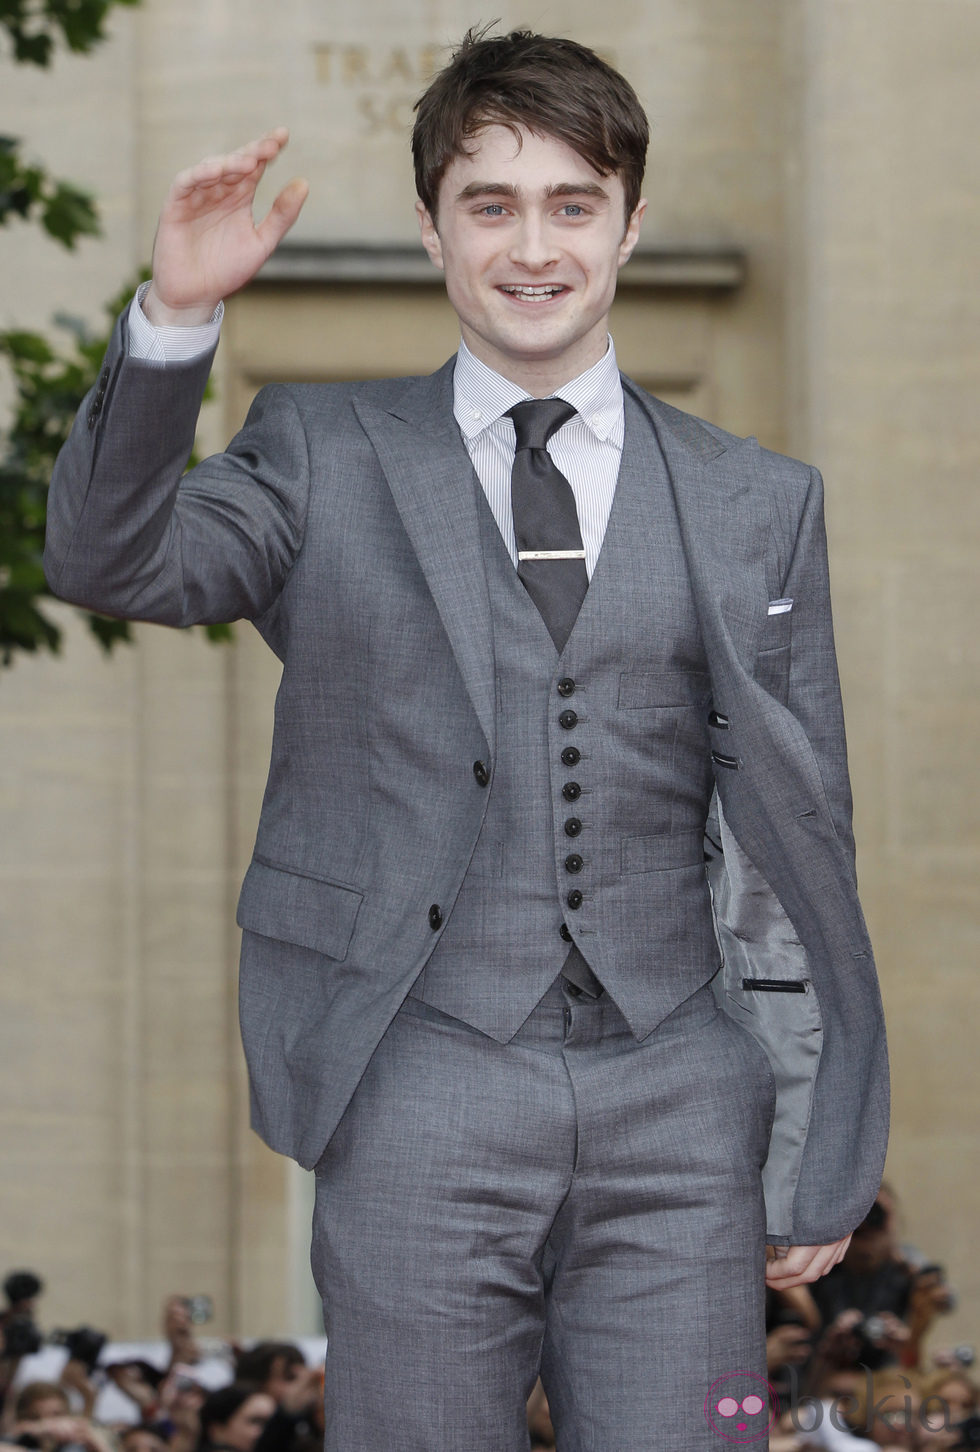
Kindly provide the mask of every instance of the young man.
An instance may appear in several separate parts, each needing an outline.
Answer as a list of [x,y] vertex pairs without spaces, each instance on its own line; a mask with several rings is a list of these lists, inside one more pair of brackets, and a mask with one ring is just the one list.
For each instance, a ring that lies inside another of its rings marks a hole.
[[306,186],[291,182],[257,228],[250,213],[257,179],[286,141],[282,131],[179,175],[160,218],[151,287],[122,322],[53,480],[46,564],[56,592],[102,610],[174,624],[249,617],[283,661],[272,765],[254,856],[242,893],[242,1020],[258,1132],[318,1174],[314,1259],[328,1330],[327,1448],[511,1451],[527,1446],[523,1403],[540,1367],[563,1452],[697,1449],[766,1435],[762,1301],[767,1238],[771,1284],[811,1281],[836,1262],[878,1188],[886,1121],[884,1042],[872,959],[855,893],[844,744],[832,637],[818,474],[655,401],[618,373],[607,325],[617,274],[637,240],[648,125],[624,78],[576,43],[518,33],[468,39],[420,101],[414,138],[422,243],[445,279],[463,333],[459,355],[431,378],[263,390],[229,450],[182,477],[223,297],[250,278],[298,215]]

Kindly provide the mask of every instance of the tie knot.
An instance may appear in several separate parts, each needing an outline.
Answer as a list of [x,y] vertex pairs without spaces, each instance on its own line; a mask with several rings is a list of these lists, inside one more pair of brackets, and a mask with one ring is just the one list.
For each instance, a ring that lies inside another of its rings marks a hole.
[[574,406],[560,398],[530,399],[518,404],[508,411],[508,415],[513,419],[516,435],[516,449],[544,449],[553,434],[578,412]]

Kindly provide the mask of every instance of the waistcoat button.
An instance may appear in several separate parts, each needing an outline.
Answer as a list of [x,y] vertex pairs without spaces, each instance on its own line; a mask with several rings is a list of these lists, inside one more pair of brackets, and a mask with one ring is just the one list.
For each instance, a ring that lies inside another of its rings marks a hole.
[[577,873],[582,870],[584,864],[583,859],[579,854],[574,853],[567,856],[564,864],[567,871],[571,873]]
[[564,729],[569,730],[573,728],[578,722],[578,716],[575,710],[569,709],[562,712],[559,717],[559,723]]
[[565,923],[560,924],[559,932],[560,936],[565,942],[572,942],[572,935],[571,931]]
[[557,689],[560,696],[565,697],[569,697],[574,693],[575,687],[575,683],[573,679],[569,677],[562,677],[557,684]]
[[572,746],[564,748],[561,754],[561,760],[564,765],[571,767],[577,765],[581,758],[581,754],[579,750]]
[[579,783],[572,781],[564,784],[561,790],[561,794],[566,801],[571,802],[578,800],[582,793],[582,789]]
[[473,762],[473,774],[479,786],[485,787],[489,784],[490,776],[487,766],[480,760]]
[[577,889],[573,889],[567,896],[567,903],[570,909],[575,910],[580,908],[584,899],[583,893]]
[[564,830],[567,836],[573,837],[577,836],[582,830],[582,823],[579,818],[571,817],[564,822]]
[[438,930],[441,926],[443,922],[443,915],[441,909],[438,904],[433,904],[430,908],[428,914],[428,921],[431,928],[434,931]]

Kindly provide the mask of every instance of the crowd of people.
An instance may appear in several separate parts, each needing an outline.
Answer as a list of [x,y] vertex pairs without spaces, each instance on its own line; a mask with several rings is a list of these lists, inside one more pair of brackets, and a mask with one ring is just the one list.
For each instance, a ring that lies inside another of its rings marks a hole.
[[964,1345],[935,1350],[930,1334],[937,1319],[954,1308],[954,1296],[941,1266],[898,1239],[896,1193],[884,1184],[873,1207],[854,1235],[842,1262],[814,1285],[767,1296],[767,1359],[773,1411],[770,1444],[772,1452],[805,1452],[812,1448],[835,1452],[941,1452],[980,1445],[980,1422],[977,1417],[980,1389],[973,1373],[974,1348]]
[[[320,1452],[324,1421],[322,1344],[304,1346],[287,1340],[215,1346],[202,1340],[198,1323],[208,1313],[198,1299],[172,1295],[164,1305],[162,1354],[135,1355],[89,1327],[43,1335],[39,1328],[40,1278],[27,1271],[11,1273],[3,1284],[7,1307],[0,1311],[0,1452],[15,1447],[41,1452]],[[840,1265],[812,1287],[769,1293],[767,1315],[769,1428],[764,1418],[728,1439],[748,1444],[769,1438],[770,1452],[946,1452],[980,1446],[980,1388],[972,1370],[972,1347],[925,1350],[927,1334],[954,1302],[942,1268],[898,1240],[894,1192],[884,1187]],[[539,1382],[527,1405],[531,1448],[555,1447],[546,1397]],[[57,1370],[48,1380],[35,1375],[44,1346]],[[650,1452],[670,1439],[652,1429]]]

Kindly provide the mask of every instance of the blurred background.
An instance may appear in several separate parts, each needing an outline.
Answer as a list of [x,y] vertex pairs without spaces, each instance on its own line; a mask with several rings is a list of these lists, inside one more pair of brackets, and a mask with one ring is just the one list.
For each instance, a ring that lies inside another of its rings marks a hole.
[[[607,55],[634,82],[653,123],[644,238],[623,279],[613,323],[621,367],[669,401],[819,465],[825,475],[835,611],[855,792],[860,884],[881,974],[895,1075],[889,1221],[959,1293],[927,1333],[938,1343],[972,1342],[979,1333],[976,992],[978,821],[975,800],[980,713],[976,691],[980,341],[980,4],[975,0],[568,0],[561,3],[504,5],[502,23],[569,35]],[[320,1311],[308,1268],[309,1187],[306,1174],[268,1152],[250,1132],[236,1013],[236,894],[249,857],[267,762],[277,663],[247,626],[228,643],[142,625],[109,655],[74,610],[43,605],[63,634],[60,653],[14,649],[0,681],[0,1272],[28,1266],[44,1277],[48,1325],[96,1324],[123,1340],[153,1337],[167,1295],[210,1296],[216,1335],[316,1334]],[[284,122],[293,142],[262,194],[302,173],[312,193],[295,231],[247,292],[231,300],[199,448],[221,448],[266,380],[365,377],[432,370],[456,347],[455,319],[418,244],[408,137],[414,100],[468,25],[495,18],[453,0],[332,5],[296,0],[145,0],[107,7],[104,41],[74,55],[59,41],[46,68],[0,55],[0,131],[19,138],[24,155],[97,198],[102,232],[66,250],[27,214],[0,226],[0,330],[33,330],[71,351],[62,313],[103,332],[105,303],[148,262],[157,211],[174,172]],[[12,372],[0,362],[0,425],[19,408]]]

